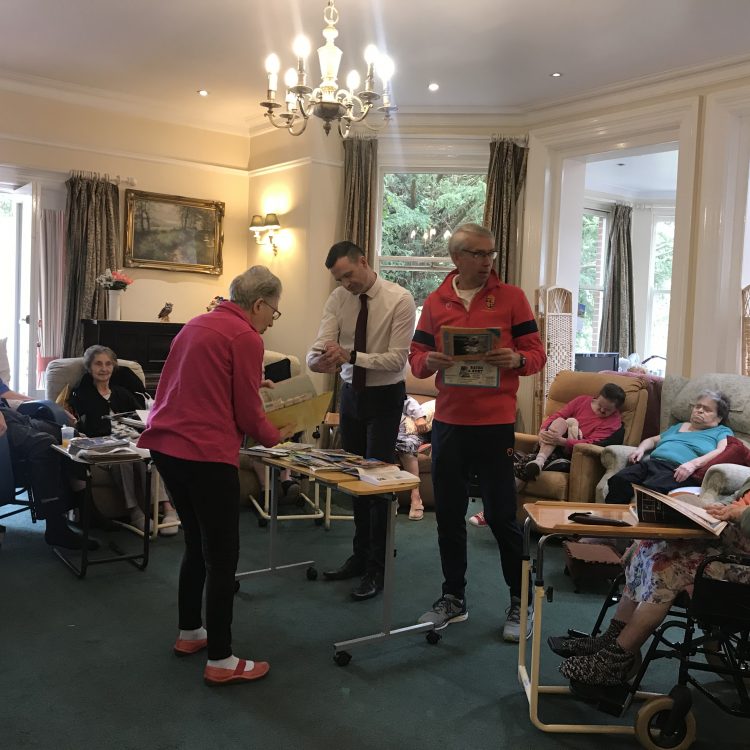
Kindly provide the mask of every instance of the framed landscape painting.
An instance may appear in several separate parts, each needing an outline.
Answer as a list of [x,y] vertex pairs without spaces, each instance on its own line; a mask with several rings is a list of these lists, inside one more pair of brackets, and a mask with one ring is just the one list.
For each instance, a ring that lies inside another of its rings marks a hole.
[[223,220],[225,204],[221,202],[130,190],[125,190],[125,226],[124,265],[128,267],[141,267],[221,275],[222,269]]

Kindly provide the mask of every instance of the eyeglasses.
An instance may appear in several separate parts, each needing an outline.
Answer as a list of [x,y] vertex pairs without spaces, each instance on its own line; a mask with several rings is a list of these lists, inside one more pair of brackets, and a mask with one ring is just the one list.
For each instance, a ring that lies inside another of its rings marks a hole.
[[497,251],[489,251],[489,252],[469,250],[462,250],[462,252],[472,257],[476,260],[484,260],[488,259],[493,260],[497,257],[498,253]]
[[281,312],[276,308],[271,305],[265,300],[261,298],[260,302],[261,301],[273,311],[272,320],[277,321],[281,316]]

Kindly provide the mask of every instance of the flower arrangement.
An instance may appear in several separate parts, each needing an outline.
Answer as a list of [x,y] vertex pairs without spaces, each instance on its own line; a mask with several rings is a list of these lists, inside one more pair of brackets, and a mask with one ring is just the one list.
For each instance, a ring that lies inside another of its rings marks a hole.
[[134,280],[119,271],[112,272],[111,269],[107,268],[104,273],[96,278],[96,283],[106,290],[125,290]]

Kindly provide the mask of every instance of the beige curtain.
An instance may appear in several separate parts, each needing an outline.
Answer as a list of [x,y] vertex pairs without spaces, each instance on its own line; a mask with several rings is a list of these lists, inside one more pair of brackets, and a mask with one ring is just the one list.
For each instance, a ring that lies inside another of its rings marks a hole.
[[52,360],[61,357],[63,352],[63,321],[65,312],[66,264],[64,240],[65,236],[65,216],[62,210],[43,209],[41,213],[40,230],[40,281],[38,318],[40,322],[39,338],[37,344],[37,387],[42,387],[47,364]]
[[377,156],[377,139],[369,137],[350,136],[343,140],[344,154],[344,200],[345,204],[344,223],[344,239],[355,243],[365,252],[369,263],[373,264],[375,251],[373,239],[375,234],[373,224],[373,201],[376,194]]
[[490,145],[490,158],[487,175],[487,193],[485,205],[483,224],[495,233],[498,256],[496,268],[499,278],[507,283],[518,284],[520,269],[520,259],[518,250],[517,235],[519,209],[526,173],[528,148],[511,138],[493,138]]
[[94,280],[108,268],[113,269],[118,268],[120,228],[119,213],[119,189],[107,177],[96,174],[77,172],[67,180],[67,201],[65,214],[67,258],[67,288],[69,292],[65,314],[63,353],[65,357],[82,356],[83,349],[82,319],[97,319],[105,316],[106,296]]
[[609,233],[605,277],[602,321],[599,342],[599,352],[618,352],[622,356],[628,356],[635,351],[631,225],[632,207],[621,204],[615,204],[613,212],[612,225]]

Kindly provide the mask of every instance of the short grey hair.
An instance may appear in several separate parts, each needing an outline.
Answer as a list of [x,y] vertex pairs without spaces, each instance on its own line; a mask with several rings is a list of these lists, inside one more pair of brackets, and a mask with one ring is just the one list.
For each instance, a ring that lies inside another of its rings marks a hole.
[[112,359],[115,369],[117,368],[118,364],[117,356],[111,348],[101,345],[92,345],[86,349],[83,355],[84,365],[87,372],[90,372],[93,362],[97,355],[104,354],[108,356]]
[[707,398],[711,400],[715,403],[720,423],[724,423],[729,416],[730,406],[729,398],[722,392],[708,389],[703,390],[697,395],[696,402],[702,398]]
[[259,264],[248,269],[243,273],[233,279],[229,287],[230,300],[247,311],[251,310],[254,303],[260,299],[266,300],[278,298],[282,290],[281,280],[266,267]]
[[449,241],[448,248],[450,254],[452,255],[465,249],[466,245],[466,239],[467,235],[471,235],[490,238],[495,243],[495,237],[492,231],[481,225],[474,223],[466,223],[459,226],[453,233]]

